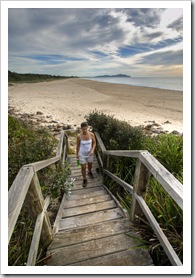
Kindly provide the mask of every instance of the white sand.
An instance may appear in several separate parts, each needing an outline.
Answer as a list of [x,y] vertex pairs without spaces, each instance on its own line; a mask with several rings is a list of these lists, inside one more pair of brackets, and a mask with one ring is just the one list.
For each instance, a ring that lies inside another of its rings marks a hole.
[[[85,120],[85,115],[95,110],[95,109],[109,115],[114,115],[115,118],[126,121],[133,126],[142,125],[147,125],[150,121],[154,121],[164,129],[170,132],[176,130],[183,133],[183,93],[178,91],[164,90],[152,88],[140,87],[126,85],[98,82],[89,80],[75,79],[65,79],[67,80],[52,81],[48,82],[30,83],[15,84],[9,87],[9,106],[16,108],[22,113],[35,113],[40,110],[45,116],[52,116],[52,119],[59,121],[65,124],[69,124],[75,127],[80,125],[81,122]],[[165,124],[166,120],[170,122]]]

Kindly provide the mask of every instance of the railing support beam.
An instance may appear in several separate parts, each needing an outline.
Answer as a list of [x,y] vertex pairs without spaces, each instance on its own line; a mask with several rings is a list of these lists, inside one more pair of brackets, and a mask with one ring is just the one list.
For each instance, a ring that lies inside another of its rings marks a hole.
[[138,219],[142,217],[143,217],[143,212],[138,203],[136,199],[134,194],[137,193],[136,194],[143,197],[143,199],[145,198],[146,188],[150,173],[143,163],[138,159],[137,160],[135,172],[134,189],[134,193],[132,196],[133,197],[132,202],[131,218],[132,222],[137,222]]
[[[35,172],[29,188],[29,190],[26,197],[28,207],[32,217],[35,223],[37,216],[38,215],[44,211],[45,202],[44,199],[39,182],[39,180],[36,172]],[[45,215],[43,229],[41,236],[41,241],[45,243],[46,242],[50,242],[52,238],[52,230],[50,222],[47,216],[47,212],[45,210]],[[48,203],[47,206],[49,205]]]

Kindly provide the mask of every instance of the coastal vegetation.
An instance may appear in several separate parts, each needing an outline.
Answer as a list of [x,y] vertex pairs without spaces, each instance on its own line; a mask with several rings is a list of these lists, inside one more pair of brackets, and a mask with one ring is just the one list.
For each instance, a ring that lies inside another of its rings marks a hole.
[[[131,127],[128,123],[116,119],[112,116],[108,116],[100,112],[95,111],[86,116],[89,125],[99,133],[107,150],[147,150],[171,173],[181,182],[183,181],[183,135],[165,134],[160,134],[154,137],[145,135],[140,127]],[[183,215],[182,211],[179,207],[156,180],[151,176],[147,184],[146,201],[150,209],[182,262],[183,259]],[[141,232],[143,240],[142,244],[150,250],[153,260],[156,265],[171,265],[157,238],[146,219],[141,219],[141,224],[138,231]],[[109,171],[110,171],[128,183],[133,185],[134,181],[134,175],[136,163],[136,159],[130,158],[113,157],[109,159]],[[130,212],[131,204],[131,196],[121,187],[109,178],[105,178],[106,185],[111,191],[121,202],[124,207]]]
[[[58,143],[57,139],[45,129],[32,126],[27,122],[14,117],[9,114],[8,117],[8,189],[10,188],[19,170],[23,165],[50,158],[55,156]],[[24,203],[18,220],[8,246],[8,264],[12,266],[15,265],[26,265],[29,250],[34,228],[34,224],[31,218],[29,218],[29,209],[26,202]],[[67,163],[62,171],[57,165],[53,168],[47,168],[38,172],[38,177],[44,198],[48,195],[50,195],[52,199],[49,208],[48,208],[51,224],[53,224],[60,204],[61,196],[66,189],[64,185],[70,173],[70,171]],[[39,251],[38,260],[44,253],[46,246],[41,246]]]
[[18,82],[16,83],[25,82],[38,82],[49,81],[62,79],[71,78],[76,78],[76,76],[65,76],[42,74],[37,74],[27,73],[23,74],[14,72],[8,71],[8,78],[9,86],[11,82]]

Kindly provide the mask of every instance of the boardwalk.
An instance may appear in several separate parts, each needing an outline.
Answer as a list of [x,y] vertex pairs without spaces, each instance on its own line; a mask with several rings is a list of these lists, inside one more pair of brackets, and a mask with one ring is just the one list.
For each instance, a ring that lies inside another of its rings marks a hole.
[[47,254],[49,257],[45,265],[56,266],[74,265],[79,266],[141,266],[154,265],[148,252],[143,249],[137,249],[132,247],[139,245],[139,241],[132,238],[138,236],[134,231],[127,213],[122,208],[118,202],[102,183],[102,175],[97,171],[98,167],[97,160],[94,161],[93,167],[94,179],[88,179],[88,184],[86,188],[82,188],[82,178],[80,169],[76,165],[76,160],[75,156],[69,156],[69,160],[72,172],[72,177],[76,178],[75,185],[72,190],[72,194],[68,197],[64,196],[55,222],[56,233],[52,242],[48,248]]

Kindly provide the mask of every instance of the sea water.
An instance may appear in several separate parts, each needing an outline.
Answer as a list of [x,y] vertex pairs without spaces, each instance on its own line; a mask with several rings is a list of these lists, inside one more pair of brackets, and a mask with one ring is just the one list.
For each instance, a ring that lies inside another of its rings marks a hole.
[[125,84],[135,86],[139,86],[156,88],[172,90],[183,91],[183,78],[181,77],[94,77],[92,78],[82,78],[85,79],[92,80],[102,82],[112,83],[121,84]]

